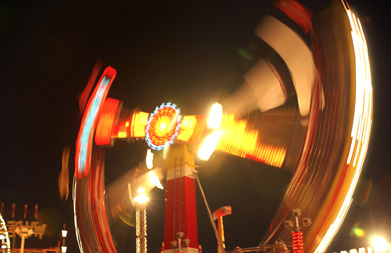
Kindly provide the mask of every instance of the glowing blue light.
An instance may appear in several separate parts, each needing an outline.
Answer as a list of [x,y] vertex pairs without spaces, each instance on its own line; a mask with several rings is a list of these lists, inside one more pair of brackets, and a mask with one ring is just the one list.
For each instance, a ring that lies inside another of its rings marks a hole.
[[98,114],[98,110],[101,103],[106,90],[110,82],[110,78],[103,77],[103,78],[96,93],[89,111],[84,124],[80,140],[80,148],[78,165],[82,173],[84,173],[86,163],[89,144],[90,135],[96,118]]

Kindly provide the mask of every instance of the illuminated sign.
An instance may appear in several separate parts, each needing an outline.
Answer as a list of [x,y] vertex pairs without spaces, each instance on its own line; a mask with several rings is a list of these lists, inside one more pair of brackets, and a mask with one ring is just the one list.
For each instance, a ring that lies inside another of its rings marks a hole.
[[24,221],[20,221],[10,220],[12,221],[7,221],[8,232],[9,234],[9,238],[15,237],[15,233],[17,229],[17,228],[21,228],[23,227],[31,229],[35,237],[39,237],[41,240],[45,232],[45,230],[47,226],[46,224],[41,225],[39,222],[33,221],[29,223],[28,221],[22,222]]

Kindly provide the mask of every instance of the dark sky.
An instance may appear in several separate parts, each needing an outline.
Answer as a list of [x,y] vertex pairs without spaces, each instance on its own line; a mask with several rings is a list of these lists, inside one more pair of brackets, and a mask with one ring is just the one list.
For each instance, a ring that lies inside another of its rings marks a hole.
[[[241,61],[238,52],[251,38],[254,27],[266,12],[270,1],[245,1],[180,2],[170,1],[162,3],[158,1],[138,2],[123,1],[118,3],[99,1],[90,3],[75,1],[11,1],[0,4],[0,69],[2,94],[0,104],[2,117],[0,128],[2,147],[0,154],[3,181],[0,187],[0,199],[9,209],[13,201],[20,207],[27,202],[30,206],[38,204],[43,218],[50,228],[43,242],[27,241],[27,247],[33,247],[37,245],[54,246],[59,237],[58,232],[62,223],[67,223],[71,229],[73,224],[71,201],[61,202],[58,191],[57,178],[61,168],[61,155],[65,145],[71,146],[70,170],[73,174],[74,148],[80,122],[78,107],[78,96],[84,88],[94,64],[98,60],[117,69],[118,73],[108,96],[124,101],[127,108],[140,107],[143,111],[150,112],[162,102],[172,101],[179,104],[184,114],[202,114],[215,99],[225,97],[240,83],[245,67]],[[375,1],[355,1],[349,2],[357,9],[367,35],[371,61],[374,95],[374,119],[371,141],[358,194],[353,203],[347,219],[330,251],[362,246],[360,240],[350,235],[351,228],[358,222],[368,231],[388,229],[383,224],[391,222],[389,201],[390,185],[389,144],[391,136],[388,77],[386,71],[389,54],[389,42],[387,35],[389,22],[385,9]],[[235,181],[236,175],[241,174],[241,179],[249,181],[255,173],[264,180],[256,200],[260,205],[248,203],[234,211],[234,215],[226,220],[228,248],[256,246],[270,222],[284,188],[288,183],[289,173],[241,160],[215,155],[210,164],[204,164],[205,169],[200,175],[212,209],[225,205],[235,205],[252,190]],[[134,143],[130,145],[122,144],[113,149],[108,156],[108,178],[114,178],[135,165],[144,157],[145,143]],[[161,192],[155,192],[155,200],[149,211],[150,243],[163,241],[162,229],[164,197]],[[199,231],[201,244],[214,243],[208,246],[204,245],[206,252],[212,252],[216,247],[204,207],[199,205]],[[70,247],[74,247],[74,232],[70,231],[69,239]],[[361,198],[366,189],[371,189],[368,199]],[[159,245],[150,245],[151,252],[155,252]],[[386,235],[391,236],[389,227]]]

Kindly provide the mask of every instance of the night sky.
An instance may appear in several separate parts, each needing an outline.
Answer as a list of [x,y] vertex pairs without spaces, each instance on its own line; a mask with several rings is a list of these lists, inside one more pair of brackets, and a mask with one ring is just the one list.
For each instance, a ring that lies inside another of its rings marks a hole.
[[[177,104],[184,114],[205,114],[211,103],[230,94],[241,83],[243,74],[248,67],[239,54],[252,38],[254,28],[266,12],[271,1],[246,1],[179,2],[171,1],[117,2],[95,1],[91,3],[75,1],[11,1],[0,4],[0,82],[2,90],[0,103],[1,175],[0,198],[9,212],[12,203],[16,203],[21,217],[22,207],[27,202],[31,212],[34,204],[39,204],[40,219],[48,225],[47,233],[42,241],[33,238],[26,241],[26,247],[54,247],[59,239],[62,224],[66,223],[69,229],[69,252],[76,252],[71,196],[62,202],[59,194],[57,180],[61,167],[61,156],[65,146],[71,146],[70,167],[71,178],[74,171],[74,149],[80,123],[78,99],[97,60],[119,71],[108,96],[124,101],[124,106],[150,112],[163,102],[171,101]],[[375,1],[356,1],[349,2],[358,12],[366,33],[371,61],[374,101],[374,119],[369,150],[359,187],[347,219],[329,250],[346,250],[367,245],[364,238],[358,238],[351,234],[352,227],[359,225],[369,233],[378,232],[391,238],[391,202],[389,198],[391,191],[391,168],[389,164],[391,133],[391,110],[388,102],[389,88],[388,68],[389,42],[387,35],[389,22],[385,8]],[[248,161],[215,154],[209,163],[201,164],[200,177],[212,210],[228,204],[233,206],[233,215],[225,220],[227,248],[257,246],[266,231],[291,176],[289,172]],[[115,179],[143,159],[148,146],[143,142],[120,143],[108,152],[106,165],[108,181]],[[163,238],[164,192],[154,191],[148,218],[149,236],[149,252],[157,252]],[[199,197],[199,240],[207,253],[215,251],[216,243],[203,205]],[[134,230],[126,228],[127,241],[121,239],[119,250],[133,247]],[[253,186],[251,178],[259,178],[259,185]]]

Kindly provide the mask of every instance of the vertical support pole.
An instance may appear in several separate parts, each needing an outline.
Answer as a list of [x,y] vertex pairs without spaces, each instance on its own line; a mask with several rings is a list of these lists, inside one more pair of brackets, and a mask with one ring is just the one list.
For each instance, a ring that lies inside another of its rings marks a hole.
[[[225,240],[224,231],[223,222],[223,218],[221,215],[218,219],[218,232],[221,239],[223,248],[225,248]],[[221,249],[222,248],[218,246],[218,250],[217,251],[218,253],[222,253],[224,251]]]
[[[301,210],[299,209],[294,209],[293,208],[292,213],[294,217],[294,220],[286,220],[284,223],[285,228],[291,230],[292,239],[292,243],[293,253],[304,253],[304,243],[303,232],[300,224],[301,216]],[[312,222],[310,218],[307,217],[302,219],[303,226],[310,226]]]
[[304,247],[303,236],[303,232],[301,231],[291,231],[292,235],[292,242],[293,252],[296,253],[304,253]]
[[164,252],[169,253],[181,252],[186,253],[198,253],[198,230],[197,225],[195,177],[193,171],[195,167],[194,156],[188,149],[187,144],[172,144],[170,148],[168,159],[166,191],[165,218],[165,228],[164,241],[165,245]]
[[144,204],[137,204],[136,207],[136,253],[147,253],[147,222],[146,205]]
[[20,253],[24,253],[25,238],[25,235],[21,235],[21,244]]

